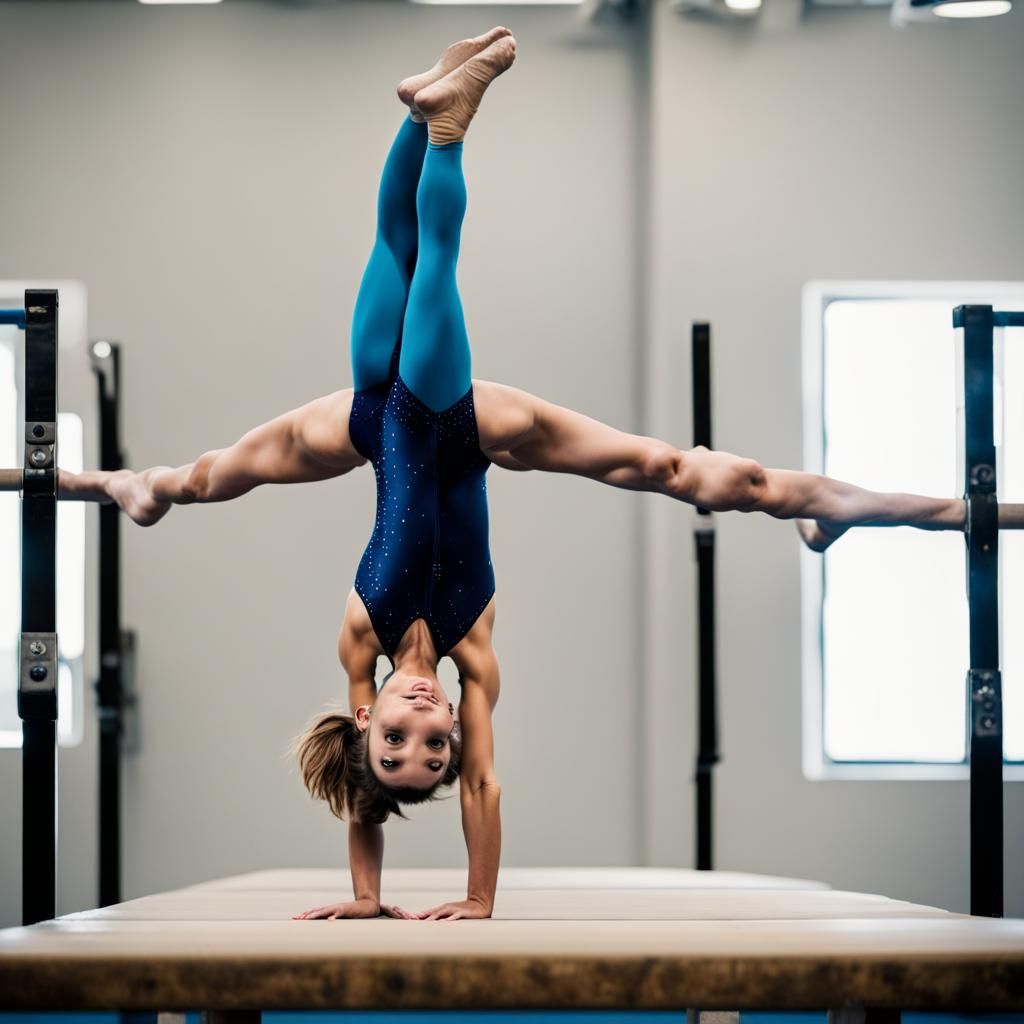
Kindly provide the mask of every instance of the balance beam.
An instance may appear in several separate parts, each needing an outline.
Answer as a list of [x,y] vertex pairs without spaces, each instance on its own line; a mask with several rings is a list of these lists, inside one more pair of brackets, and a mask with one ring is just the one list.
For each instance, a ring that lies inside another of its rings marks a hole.
[[[653,869],[504,869],[499,881],[493,920],[436,922],[390,920],[292,921],[292,913],[349,897],[350,883],[345,871],[270,871],[210,882],[28,927],[0,930],[0,1008],[7,1010],[242,1011],[285,1010],[404,1009],[833,1010],[846,1017],[852,1008],[891,1019],[902,1010],[1024,1011],[1024,921],[976,918],[874,895],[830,890],[820,883],[732,873]],[[382,898],[417,910],[463,895],[464,871],[394,870],[384,873]]]

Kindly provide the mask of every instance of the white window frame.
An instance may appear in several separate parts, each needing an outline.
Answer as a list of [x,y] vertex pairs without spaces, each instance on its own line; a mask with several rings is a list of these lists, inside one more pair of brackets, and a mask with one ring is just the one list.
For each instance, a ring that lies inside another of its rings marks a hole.
[[[1024,282],[888,281],[822,281],[807,282],[802,293],[803,445],[805,471],[822,474],[824,468],[823,369],[824,320],[827,306],[835,300],[940,299],[955,295],[959,304],[992,304],[997,308],[1011,308],[1000,301],[1019,303],[1024,291]],[[971,776],[968,763],[836,762],[825,756],[822,653],[823,557],[805,548],[801,551],[802,653],[802,764],[804,776],[813,781],[927,780],[932,781],[967,780]],[[1004,764],[1003,781],[1024,781],[1024,765]],[[968,665],[963,665],[965,680]]]

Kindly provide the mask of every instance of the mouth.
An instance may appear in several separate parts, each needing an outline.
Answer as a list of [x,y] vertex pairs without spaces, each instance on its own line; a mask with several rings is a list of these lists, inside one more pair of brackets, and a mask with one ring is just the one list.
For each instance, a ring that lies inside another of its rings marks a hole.
[[426,680],[419,680],[409,686],[409,690],[404,696],[406,700],[414,701],[424,700],[432,704],[437,705],[441,703],[435,693],[434,685],[430,682]]

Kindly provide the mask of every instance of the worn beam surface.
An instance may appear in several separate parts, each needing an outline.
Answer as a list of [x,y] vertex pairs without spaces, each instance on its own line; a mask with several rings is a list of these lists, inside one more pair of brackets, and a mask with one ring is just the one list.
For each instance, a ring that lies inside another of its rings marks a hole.
[[[567,1008],[836,1009],[846,1006],[909,1010],[1024,1010],[1024,922],[973,918],[873,895],[833,891],[811,882],[726,873],[632,869],[588,871],[521,869],[504,871],[492,921],[292,921],[289,915],[318,904],[348,897],[348,883],[343,871],[272,871],[193,886],[27,928],[0,930],[0,1006],[4,1009],[73,1009],[170,1010]],[[416,910],[459,895],[460,871],[385,872],[382,898]]]

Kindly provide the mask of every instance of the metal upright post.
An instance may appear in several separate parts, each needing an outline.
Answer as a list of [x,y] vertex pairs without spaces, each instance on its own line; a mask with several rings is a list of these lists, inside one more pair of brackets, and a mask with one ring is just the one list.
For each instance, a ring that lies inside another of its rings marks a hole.
[[[98,830],[99,906],[107,906],[121,901],[121,765],[124,701],[124,664],[122,644],[120,595],[120,512],[116,505],[108,504],[99,508],[99,676],[95,685],[100,734],[99,753],[99,826]],[[100,466],[104,471],[117,471],[124,465],[119,438],[120,384],[120,352],[117,343],[101,341],[92,345],[92,366],[97,378],[100,421]]]
[[21,534],[22,594],[18,711],[23,721],[23,841],[22,846],[23,924],[30,924],[56,916],[57,805],[56,742],[58,656],[56,624],[57,383],[57,291],[28,289],[25,294],[25,389],[24,468]]
[[963,329],[964,427],[967,570],[970,634],[970,664],[967,676],[967,740],[970,764],[970,840],[971,914],[1001,918],[1003,911],[1003,811],[1002,802],[1003,762],[1001,676],[999,667],[998,544],[999,538],[993,390],[993,311],[991,306],[958,306],[954,311],[954,327]]
[[[713,767],[719,760],[716,697],[715,616],[715,519],[708,509],[698,508],[694,533],[696,557],[698,565],[698,751],[696,767],[696,856],[698,870],[711,870],[713,856]],[[694,445],[712,448],[711,413],[710,324],[694,323],[692,327],[692,373]]]

